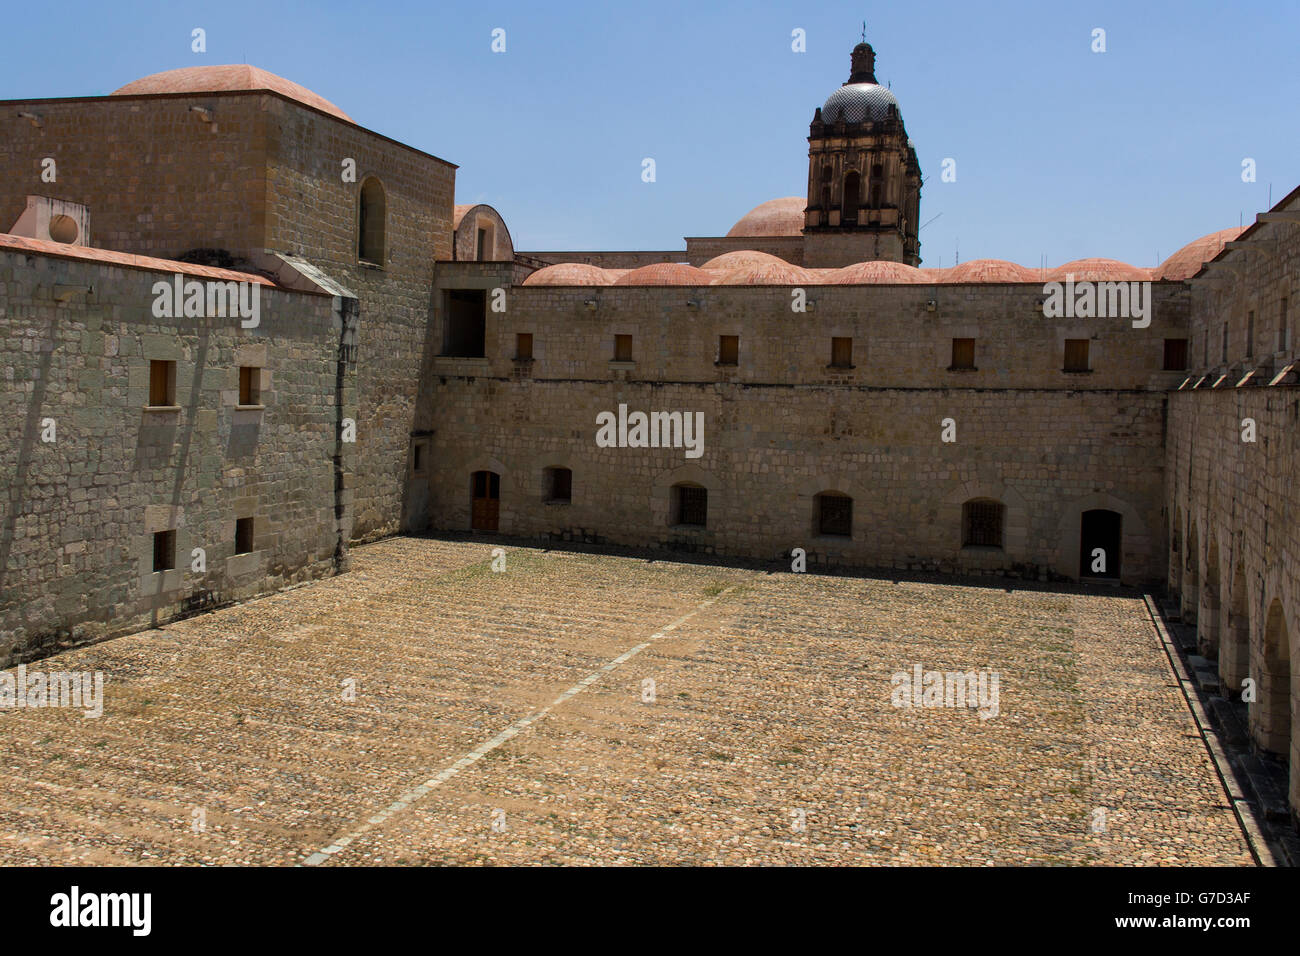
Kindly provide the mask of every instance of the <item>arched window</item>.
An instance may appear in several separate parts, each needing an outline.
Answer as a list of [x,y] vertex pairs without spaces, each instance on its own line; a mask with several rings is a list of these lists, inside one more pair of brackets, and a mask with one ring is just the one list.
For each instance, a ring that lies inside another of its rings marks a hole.
[[883,164],[876,163],[872,165],[870,172],[870,207],[874,209],[880,208],[882,204],[883,180]]
[[856,224],[858,216],[858,210],[861,203],[861,178],[859,173],[852,171],[845,176],[844,185],[841,221],[843,223]]
[[1001,502],[991,499],[971,499],[963,504],[962,517],[962,539],[963,547],[984,547],[1003,548],[1005,507]]
[[832,166],[828,165],[823,167],[821,181],[821,197],[822,219],[822,223],[828,223],[830,211],[832,204],[832,193],[833,171]]
[[682,483],[672,486],[671,524],[704,527],[707,523],[707,489],[695,484]]
[[818,535],[824,535],[850,537],[852,532],[852,497],[832,491],[819,494],[815,498]]
[[363,261],[379,265],[384,265],[386,214],[386,203],[384,189],[377,178],[369,177],[364,181],[360,190],[358,224],[358,258]]

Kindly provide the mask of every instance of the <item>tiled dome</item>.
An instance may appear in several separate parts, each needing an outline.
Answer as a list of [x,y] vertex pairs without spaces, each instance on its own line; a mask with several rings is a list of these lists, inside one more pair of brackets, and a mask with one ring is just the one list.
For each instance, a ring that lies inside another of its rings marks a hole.
[[134,81],[114,91],[113,95],[134,95],[223,92],[245,90],[270,90],[349,122],[354,122],[349,116],[332,103],[305,87],[267,71],[245,64],[234,65],[202,66],[181,68],[153,74]]
[[975,259],[944,270],[946,274],[943,281],[950,282],[1021,282],[1034,281],[1038,278],[1036,272],[1013,262],[997,259]]
[[774,255],[754,250],[737,250],[714,257],[701,265],[701,269],[724,271],[746,266],[759,265],[790,265],[786,261]]
[[901,263],[892,261],[874,260],[857,263],[835,270],[835,276],[833,280],[836,284],[883,284],[920,283],[927,280],[920,269]]
[[1154,270],[1154,278],[1158,280],[1181,280],[1190,278],[1198,272],[1205,263],[1214,258],[1221,252],[1226,242],[1234,240],[1244,231],[1242,227],[1232,227],[1203,236],[1189,243],[1170,256]]
[[714,273],[683,263],[655,263],[627,271],[613,281],[615,285],[645,286],[650,285],[698,286],[711,284],[716,277]]
[[604,269],[590,264],[566,262],[545,267],[529,275],[522,284],[526,286],[604,286],[612,284],[613,278]]
[[758,263],[731,269],[723,272],[715,278],[713,285],[799,285],[812,284],[811,278],[805,270],[778,259],[775,263]]
[[1117,260],[1105,258],[1085,258],[1068,262],[1050,271],[1046,277],[1046,281],[1063,282],[1071,275],[1076,282],[1089,281],[1149,281],[1152,277],[1152,270],[1138,267]]
[[768,200],[747,213],[726,234],[728,238],[747,237],[772,237],[801,235],[804,226],[806,201],[804,197],[793,196]]
[[830,95],[821,108],[823,121],[828,124],[837,122],[842,117],[846,123],[860,123],[866,121],[879,121],[888,118],[892,113],[897,117],[899,104],[890,90],[877,83],[846,83]]

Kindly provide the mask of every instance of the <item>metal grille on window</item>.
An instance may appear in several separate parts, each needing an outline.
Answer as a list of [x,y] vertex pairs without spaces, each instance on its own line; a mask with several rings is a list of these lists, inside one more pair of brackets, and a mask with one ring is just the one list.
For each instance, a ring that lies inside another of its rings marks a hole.
[[1003,547],[1002,533],[1004,506],[1000,503],[991,501],[967,502],[964,507],[964,529],[963,542],[964,546]]

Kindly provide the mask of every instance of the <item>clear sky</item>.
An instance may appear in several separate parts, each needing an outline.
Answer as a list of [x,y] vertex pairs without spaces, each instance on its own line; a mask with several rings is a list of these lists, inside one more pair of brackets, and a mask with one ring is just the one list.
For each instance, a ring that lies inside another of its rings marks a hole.
[[[1198,235],[1246,221],[1300,183],[1300,65],[1295,50],[1300,4],[1285,0],[1241,4],[1180,0],[851,3],[679,2],[338,2],[70,2],[7,5],[5,57],[0,62],[0,99],[105,94],[142,75],[182,66],[247,62],[294,80],[336,103],[362,125],[458,164],[457,202],[487,202],[502,211],[518,249],[675,249],[686,235],[723,235],[744,212],[766,199],[805,193],[808,124],[816,107],[849,75],[849,56],[865,18],[880,81],[892,84],[923,169],[921,253],[928,267],[988,256],[1051,266],[1079,256],[1108,256],[1148,267]],[[191,29],[206,30],[207,53],[191,52]],[[656,160],[657,182],[641,181],[644,157]],[[941,182],[943,160],[956,160],[956,182]],[[1095,28],[1105,29],[1106,53],[1091,52]],[[1242,161],[1255,160],[1257,182],[1242,182]],[[794,29],[806,31],[806,53],[791,51]],[[505,30],[506,52],[490,49],[495,28]]]

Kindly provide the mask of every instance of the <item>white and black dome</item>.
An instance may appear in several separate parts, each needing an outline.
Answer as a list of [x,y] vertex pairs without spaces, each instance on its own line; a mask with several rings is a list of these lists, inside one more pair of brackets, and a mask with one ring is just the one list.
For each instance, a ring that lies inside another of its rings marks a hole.
[[891,117],[900,117],[898,100],[889,89],[878,84],[874,73],[875,53],[871,46],[864,41],[855,46],[851,55],[851,74],[847,82],[830,95],[821,108],[821,119],[824,123],[833,124],[841,120],[850,124],[881,121]]
[[822,118],[825,123],[835,123],[841,119],[840,112],[844,111],[842,118],[846,123],[859,123],[869,121],[880,121],[890,117],[892,107],[893,115],[898,115],[899,103],[890,90],[875,83],[863,82],[846,84],[831,94],[822,107]]

